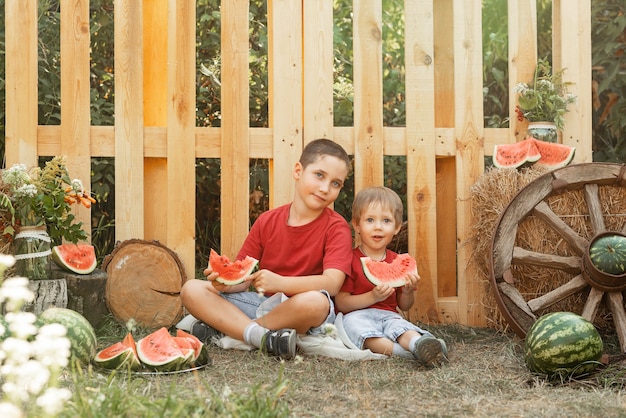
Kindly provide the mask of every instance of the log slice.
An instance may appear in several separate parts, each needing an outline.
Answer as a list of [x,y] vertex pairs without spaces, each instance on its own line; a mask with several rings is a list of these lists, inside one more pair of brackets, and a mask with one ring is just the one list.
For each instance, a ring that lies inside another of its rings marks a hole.
[[186,279],[185,269],[177,254],[157,241],[148,241],[136,239],[132,239],[117,243],[115,249],[103,259],[102,268],[107,272],[106,295],[106,303],[109,309],[116,319],[123,322],[128,322],[132,317],[138,324],[151,328],[170,327],[183,317],[183,309],[180,293],[181,288]]

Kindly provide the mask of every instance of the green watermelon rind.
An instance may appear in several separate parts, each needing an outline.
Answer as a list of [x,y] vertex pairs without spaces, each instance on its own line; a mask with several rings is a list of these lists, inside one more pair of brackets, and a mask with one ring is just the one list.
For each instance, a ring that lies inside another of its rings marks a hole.
[[[594,266],[602,272],[614,275],[621,275],[626,273],[626,237],[617,234],[602,236],[592,242],[589,248],[589,257]],[[616,251],[613,254],[606,250],[609,245]]]
[[54,323],[58,323],[64,326],[67,330],[66,337],[70,340],[71,346],[71,355],[70,362],[77,362],[81,366],[89,364],[94,356],[96,355],[97,339],[94,328],[88,320],[79,313],[70,309],[57,307],[53,307],[42,312],[39,317],[39,322],[45,324]]
[[132,347],[128,347],[124,350],[119,352],[115,355],[107,358],[101,357],[101,352],[97,353],[93,360],[96,365],[105,369],[111,370],[129,368],[132,370],[137,370],[141,367],[141,363],[136,356]]
[[[415,260],[408,254],[400,254],[390,263],[383,261],[377,261],[373,260],[369,257],[361,257],[360,259],[364,274],[369,281],[376,286],[383,284],[386,284],[392,287],[400,287],[406,285],[406,274],[417,273],[417,270]],[[396,272],[395,276],[384,279],[372,272],[370,265],[379,267],[383,267],[389,270],[389,272],[405,261],[410,261],[413,266]]]
[[[60,244],[62,245],[53,246],[51,250],[51,257],[57,266],[71,272],[83,275],[89,274],[93,272],[97,266],[97,261],[95,254],[94,247],[88,244]],[[76,251],[76,247],[80,248],[85,247],[85,248],[90,247],[89,255],[93,258],[92,262],[87,268],[79,268],[71,264],[67,261],[62,253],[65,251]]]
[[526,335],[525,346],[525,361],[527,366],[532,372],[545,375],[577,376],[591,372],[601,364],[599,361],[603,352],[603,342],[597,330],[593,324],[576,314],[569,312],[553,312],[540,317],[531,327]]

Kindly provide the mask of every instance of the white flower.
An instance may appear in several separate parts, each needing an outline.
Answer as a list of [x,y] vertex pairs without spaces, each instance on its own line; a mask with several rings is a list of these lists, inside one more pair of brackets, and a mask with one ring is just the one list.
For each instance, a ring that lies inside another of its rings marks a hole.
[[0,372],[5,375],[12,371],[13,365],[18,365],[27,361],[30,359],[32,352],[31,345],[27,340],[13,337],[10,337],[3,341],[0,347],[6,356],[4,364],[0,368]]
[[325,323],[323,326],[322,330],[323,334],[327,335],[334,338],[337,334],[336,328],[334,324],[330,323]]
[[16,198],[23,198],[21,197],[32,198],[36,196],[37,196],[38,192],[37,188],[35,185],[31,184],[25,184],[20,186],[15,190],[15,194],[14,194]]
[[35,326],[36,316],[30,312],[8,312],[5,318],[9,324],[9,328],[13,336],[18,338],[25,339],[29,338],[37,333],[37,327]]
[[33,348],[34,357],[47,367],[56,368],[61,368],[67,366],[70,355],[71,344],[69,339],[65,338],[66,332],[66,328],[60,324],[53,323],[42,326],[35,340],[32,344]]
[[17,378],[16,382],[20,387],[24,388],[27,393],[37,395],[45,388],[49,381],[51,376],[50,370],[38,361],[34,360],[29,360],[19,366],[14,374]]
[[0,265],[1,265],[7,268],[12,267],[15,263],[15,259],[12,255],[0,254]]
[[48,388],[41,396],[37,398],[36,404],[45,411],[48,415],[53,416],[58,414],[62,411],[64,403],[71,398],[71,392],[64,388]]
[[24,415],[20,408],[13,404],[6,402],[0,402],[0,416],[4,418],[22,418]]
[[10,168],[6,169],[2,174],[3,181],[8,184],[18,187],[27,182],[31,180],[28,174],[26,165],[22,164],[15,164]]
[[[28,288],[28,279],[23,277],[15,277],[5,280],[0,288],[0,303],[6,302],[6,309],[9,311],[16,311],[26,302],[32,302],[34,299],[34,293]],[[34,323],[34,318],[32,322]]]

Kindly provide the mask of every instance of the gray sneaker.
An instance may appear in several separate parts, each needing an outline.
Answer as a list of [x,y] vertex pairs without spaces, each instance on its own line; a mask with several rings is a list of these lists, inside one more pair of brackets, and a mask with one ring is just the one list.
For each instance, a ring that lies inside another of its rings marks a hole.
[[264,335],[260,350],[271,355],[279,357],[285,360],[294,358],[296,354],[296,340],[297,334],[294,329],[283,329],[275,331],[269,331]]
[[196,337],[205,344],[211,343],[214,336],[218,339],[222,338],[225,335],[212,327],[199,320],[197,320],[191,324],[190,329],[190,333]]
[[434,337],[426,335],[419,338],[416,342],[412,352],[416,360],[423,366],[432,367],[448,361],[447,356],[447,348],[444,341]]

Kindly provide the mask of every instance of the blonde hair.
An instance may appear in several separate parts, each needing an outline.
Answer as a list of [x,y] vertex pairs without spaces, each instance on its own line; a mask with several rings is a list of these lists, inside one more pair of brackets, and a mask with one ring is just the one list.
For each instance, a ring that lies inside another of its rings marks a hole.
[[389,188],[381,186],[376,186],[363,189],[357,193],[354,199],[352,207],[352,222],[356,224],[360,223],[361,213],[373,204],[379,204],[382,208],[390,210],[393,214],[397,226],[401,225],[403,220],[403,207],[401,199],[396,192]]

